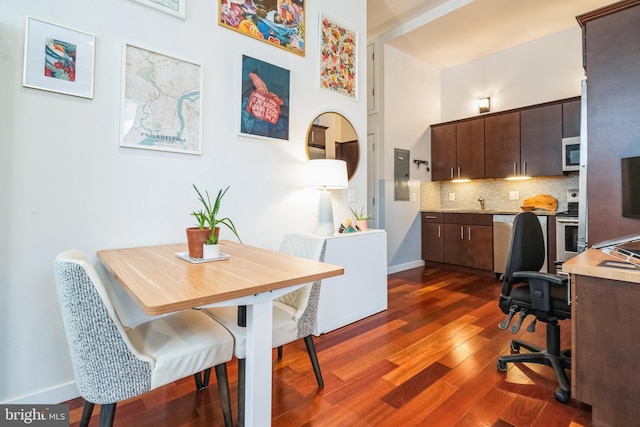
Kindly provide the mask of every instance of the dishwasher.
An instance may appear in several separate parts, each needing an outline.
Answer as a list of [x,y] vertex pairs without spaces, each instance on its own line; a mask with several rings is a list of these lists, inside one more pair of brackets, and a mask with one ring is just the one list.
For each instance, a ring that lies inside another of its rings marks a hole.
[[[514,219],[516,215],[493,215],[493,246],[494,272],[497,278],[504,273],[509,253]],[[547,224],[548,220],[547,216],[542,216],[538,215],[537,217],[541,225],[544,238],[545,248],[548,249],[547,240]],[[540,272],[548,272],[547,264],[548,250],[545,250],[545,260]]]

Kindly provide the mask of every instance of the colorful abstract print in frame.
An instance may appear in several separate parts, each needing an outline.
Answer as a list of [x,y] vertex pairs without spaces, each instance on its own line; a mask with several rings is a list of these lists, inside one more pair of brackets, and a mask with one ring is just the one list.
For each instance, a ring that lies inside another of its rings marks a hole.
[[57,40],[49,37],[45,46],[45,61],[44,72],[45,76],[68,81],[75,82],[76,72],[76,56],[77,46],[74,44]]
[[219,0],[219,25],[236,31],[258,40],[303,56],[305,52],[305,0]]
[[323,16],[321,20],[321,60],[320,83],[322,88],[330,90],[356,99],[356,84],[357,62],[356,53],[357,33],[335,23]]

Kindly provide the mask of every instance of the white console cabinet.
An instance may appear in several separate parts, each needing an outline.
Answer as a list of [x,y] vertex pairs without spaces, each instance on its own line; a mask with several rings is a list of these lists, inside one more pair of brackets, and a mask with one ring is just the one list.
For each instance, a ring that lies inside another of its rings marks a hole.
[[357,233],[336,234],[326,238],[325,262],[345,267],[343,275],[323,280],[321,286],[316,329],[314,335],[319,335],[331,331],[387,309],[387,251],[386,232],[382,230],[371,230]]

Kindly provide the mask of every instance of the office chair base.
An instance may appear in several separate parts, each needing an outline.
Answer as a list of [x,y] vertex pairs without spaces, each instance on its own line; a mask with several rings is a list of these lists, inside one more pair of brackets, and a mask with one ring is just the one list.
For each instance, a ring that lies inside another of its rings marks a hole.
[[507,372],[507,363],[526,363],[526,362],[543,364],[552,367],[559,384],[559,389],[555,391],[554,395],[557,401],[565,404],[570,398],[570,384],[565,369],[570,369],[571,365],[570,350],[559,351],[558,354],[552,354],[545,350],[533,345],[517,340],[513,340],[511,344],[512,350],[519,352],[520,346],[532,352],[531,353],[506,355],[498,358],[497,367],[499,371]]

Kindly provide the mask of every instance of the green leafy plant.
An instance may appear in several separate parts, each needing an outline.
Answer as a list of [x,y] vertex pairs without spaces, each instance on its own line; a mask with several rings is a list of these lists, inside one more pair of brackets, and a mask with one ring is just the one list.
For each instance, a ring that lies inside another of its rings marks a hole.
[[207,190],[205,190],[204,196],[197,188],[194,183],[193,186],[198,196],[198,200],[202,203],[204,210],[193,211],[192,215],[196,218],[200,229],[204,229],[208,226],[212,231],[210,237],[206,240],[205,244],[218,244],[218,233],[215,232],[215,228],[222,224],[231,230],[240,242],[241,240],[235,226],[230,218],[226,217],[222,218],[218,218],[218,214],[223,196],[224,196],[229,188],[228,186],[224,191],[220,189],[215,199],[215,203],[212,203]]
[[373,218],[373,214],[366,215],[364,205],[359,213],[358,211],[357,211],[350,207],[350,209],[357,221],[366,221]]

